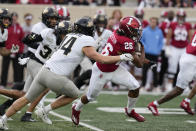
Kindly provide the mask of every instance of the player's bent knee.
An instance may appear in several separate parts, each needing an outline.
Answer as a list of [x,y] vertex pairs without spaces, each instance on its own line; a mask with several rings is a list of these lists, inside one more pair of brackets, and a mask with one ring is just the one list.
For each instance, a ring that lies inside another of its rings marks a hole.
[[134,90],[129,90],[128,95],[130,97],[135,98],[139,96],[139,88],[138,88]]

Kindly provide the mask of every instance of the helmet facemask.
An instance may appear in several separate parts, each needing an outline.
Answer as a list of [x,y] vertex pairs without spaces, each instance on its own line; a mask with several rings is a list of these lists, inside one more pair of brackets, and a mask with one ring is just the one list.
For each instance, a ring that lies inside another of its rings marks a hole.
[[129,26],[126,27],[129,29],[129,33],[130,32],[128,37],[132,39],[136,42],[138,42],[141,38],[142,33],[142,29],[135,29],[131,27],[127,27]]

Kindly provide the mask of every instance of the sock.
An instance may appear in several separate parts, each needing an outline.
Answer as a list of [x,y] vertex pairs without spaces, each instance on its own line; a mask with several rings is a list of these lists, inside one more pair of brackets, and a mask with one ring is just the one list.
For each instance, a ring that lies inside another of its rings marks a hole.
[[159,106],[158,102],[157,101],[156,99],[153,103],[154,105]]
[[127,110],[129,114],[133,108],[134,107],[137,100],[137,98],[132,98],[128,96]]
[[28,112],[27,110],[26,114],[32,114],[32,112]]
[[76,105],[75,109],[76,111],[80,111],[82,108],[84,104],[81,102],[81,98]]
[[45,105],[44,109],[46,113],[50,112],[52,109],[51,104],[50,104],[46,106]]
[[189,103],[190,103],[190,99],[186,98],[184,100]]
[[1,119],[2,119],[6,122],[8,118],[5,114],[4,114]]

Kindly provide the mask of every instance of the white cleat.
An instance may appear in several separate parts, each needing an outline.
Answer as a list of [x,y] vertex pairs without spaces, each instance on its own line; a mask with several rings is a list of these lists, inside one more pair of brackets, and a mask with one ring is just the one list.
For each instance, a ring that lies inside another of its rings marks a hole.
[[8,130],[7,123],[7,122],[2,119],[0,119],[0,130]]
[[51,126],[52,122],[49,118],[47,113],[45,112],[44,108],[38,108],[35,112],[35,113],[37,116],[38,117],[41,119],[42,119],[43,122],[47,124],[50,124]]

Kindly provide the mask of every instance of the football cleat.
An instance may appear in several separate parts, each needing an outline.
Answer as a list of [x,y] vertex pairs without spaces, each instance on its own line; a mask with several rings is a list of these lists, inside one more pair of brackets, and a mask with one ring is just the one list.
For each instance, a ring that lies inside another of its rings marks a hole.
[[0,130],[8,130],[7,123],[7,122],[2,119],[0,119]]
[[187,102],[183,99],[183,100],[180,104],[180,106],[183,110],[184,108],[184,111],[191,115],[194,115],[194,113],[191,109],[190,104],[191,103]]
[[145,118],[141,115],[137,113],[136,113],[134,109],[129,113],[128,112],[127,108],[125,108],[125,113],[126,115],[135,119],[139,122],[144,122],[145,120]]
[[35,122],[36,120],[32,118],[32,114],[28,113],[26,113],[21,117],[21,121],[24,122]]
[[51,126],[52,122],[49,118],[47,114],[43,108],[40,108],[36,110],[35,113],[37,116],[37,117],[41,118],[44,123],[49,124],[50,124]]
[[76,125],[80,124],[79,123],[79,121],[80,113],[82,111],[76,111],[75,109],[76,105],[73,105],[72,108],[72,114],[71,118],[73,123]]
[[159,116],[159,114],[157,106],[152,102],[150,104],[149,102],[148,108],[152,113],[154,116]]

